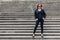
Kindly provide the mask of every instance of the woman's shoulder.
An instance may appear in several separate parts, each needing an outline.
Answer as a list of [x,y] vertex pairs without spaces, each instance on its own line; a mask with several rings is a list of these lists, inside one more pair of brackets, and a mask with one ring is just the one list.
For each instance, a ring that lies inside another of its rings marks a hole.
[[35,12],[39,10],[35,9],[34,12],[35,10]]
[[37,9],[34,10],[37,11]]
[[41,10],[44,11],[44,9]]

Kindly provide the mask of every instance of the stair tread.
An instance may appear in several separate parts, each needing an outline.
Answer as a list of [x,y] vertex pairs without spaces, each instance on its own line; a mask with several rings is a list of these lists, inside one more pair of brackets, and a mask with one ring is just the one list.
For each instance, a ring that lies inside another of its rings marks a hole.
[[[0,33],[1,34],[25,34],[29,35],[30,34],[34,34],[32,33]],[[60,35],[60,33],[42,33],[45,34],[53,34]],[[34,33],[37,34],[42,34],[40,33]]]
[[[21,27],[7,27],[3,28],[5,27],[0,27],[0,30],[33,30],[34,28],[35,27],[30,28],[28,27],[29,28],[23,27],[25,28]],[[60,27],[47,27],[49,28],[45,27],[44,26],[44,30],[60,30]],[[38,30],[42,28],[37,28]]]
[[[6,30],[2,29],[4,30],[0,30],[0,33],[33,33],[33,30]],[[44,30],[44,33],[60,33],[60,30]],[[39,33],[42,31],[40,30],[35,31],[38,33]]]
[[[1,26],[36,26],[34,25],[0,25]],[[60,26],[60,25],[43,25],[46,26]]]
[[[7,38],[10,39],[32,39],[32,36],[0,36],[0,39],[4,38],[3,39],[5,38],[6,40]],[[52,40],[52,38],[56,39],[60,39],[60,36],[44,36],[44,38],[48,38],[46,39],[51,38]],[[35,36],[35,38],[41,38],[41,36]]]
[[[27,21],[30,22],[28,21],[34,22],[36,20],[0,20],[1,21]],[[45,21],[60,21],[60,20],[55,19],[57,20],[53,19],[49,20],[51,19],[46,20],[45,18]]]

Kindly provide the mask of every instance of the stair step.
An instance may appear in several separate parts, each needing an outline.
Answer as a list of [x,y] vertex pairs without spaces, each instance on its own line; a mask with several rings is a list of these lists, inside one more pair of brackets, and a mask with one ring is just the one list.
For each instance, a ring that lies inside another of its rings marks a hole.
[[[21,20],[32,20],[33,19],[34,21],[34,18],[29,18],[31,17],[27,18],[23,18],[25,17],[21,18],[10,18],[10,20],[15,20],[13,19],[18,20],[16,19]],[[0,18],[0,20],[9,20],[9,18]],[[60,20],[60,19],[53,19],[56,20]],[[46,20],[48,20],[47,18]],[[51,18],[50,20],[52,20]]]
[[[1,22],[0,25],[35,25],[37,23],[29,22]],[[60,22],[52,22],[54,23],[50,22],[44,22],[44,25],[60,25]]]
[[[6,15],[2,16],[0,15],[1,20],[3,18],[9,19],[7,18],[30,18],[34,19],[34,16],[32,15],[18,15],[14,16],[16,15],[8,16],[9,15],[4,16]],[[48,19],[60,19],[60,17],[57,18],[56,16],[56,18],[52,17],[51,18],[47,17],[45,18]]]
[[[33,33],[0,33],[0,36],[32,36]],[[46,36],[60,36],[60,33],[43,33],[45,37]],[[41,33],[35,33],[35,36],[41,36]]]
[[[6,28],[2,27],[4,28],[1,27],[0,30],[33,30],[35,28],[18,28],[16,27],[17,28],[7,27],[9,28],[5,27]],[[49,28],[44,28],[44,30],[60,30],[59,26],[57,29],[57,27],[55,28],[53,27],[51,28],[47,27]],[[39,30],[40,30],[40,28],[36,28]]]
[[17,20],[14,18],[9,18],[11,19],[7,18],[9,19],[3,18],[0,19],[1,20]]
[[32,39],[32,36],[0,36],[0,39]]
[[[0,25],[1,26],[26,26],[24,27],[29,26],[36,26],[34,25]],[[60,25],[43,25],[46,26],[53,26],[51,27],[58,26],[59,28]]]
[[[0,39],[32,39],[34,37],[30,36],[0,36]],[[44,36],[44,39],[60,39],[60,36]],[[41,38],[41,36],[35,36],[35,39],[37,39]]]
[[60,40],[60,39],[55,39],[57,38],[53,39],[55,38],[42,38],[44,39],[40,38],[33,38],[35,39],[31,38],[32,39],[26,38],[28,39],[24,38],[26,39],[22,38],[24,39],[0,39],[1,40]]
[[[24,16],[25,17],[21,16],[19,17],[0,17],[1,21],[3,19],[13,19],[11,18],[16,19],[25,19],[28,20],[26,19],[34,20],[34,17],[30,16],[32,17]],[[60,20],[60,18],[46,18],[47,21],[48,19],[51,20]]]
[[[33,30],[6,30],[2,29],[4,30],[0,30],[0,33],[33,33]],[[60,33],[60,30],[44,30],[44,33]],[[42,31],[40,30],[35,31],[38,33]]]
[[[9,22],[9,21],[12,22],[10,21],[15,22],[35,22],[35,20],[0,20],[1,21],[6,22],[4,21]],[[47,21],[51,21],[49,22],[54,21],[54,22],[59,21],[60,23],[60,20],[57,20],[53,19],[51,20],[44,20]]]
[[[32,26],[22,25],[0,25],[0,30],[7,29],[12,30],[16,30],[14,29],[18,30],[22,29],[20,30],[26,30],[24,29],[29,30],[35,29],[33,28],[36,26]],[[44,28],[46,30],[50,29],[50,30],[54,29],[52,30],[58,29],[56,30],[60,30],[60,26],[58,25],[53,25],[55,26],[51,25],[52,26],[48,25],[49,26],[45,25]],[[39,29],[40,29],[40,27],[36,28]]]

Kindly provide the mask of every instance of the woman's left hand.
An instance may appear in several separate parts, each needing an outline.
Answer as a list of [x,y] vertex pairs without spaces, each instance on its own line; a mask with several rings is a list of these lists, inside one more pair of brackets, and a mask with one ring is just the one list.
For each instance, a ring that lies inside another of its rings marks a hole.
[[44,17],[43,20],[45,19]]

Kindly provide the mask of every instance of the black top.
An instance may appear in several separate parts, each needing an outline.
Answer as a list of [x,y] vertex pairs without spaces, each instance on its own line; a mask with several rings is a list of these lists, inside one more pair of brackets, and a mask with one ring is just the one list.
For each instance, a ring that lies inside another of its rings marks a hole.
[[42,8],[41,11],[40,10],[39,12],[37,8],[34,13],[35,15],[35,19],[38,18],[39,19],[46,18],[46,14],[44,10]]

